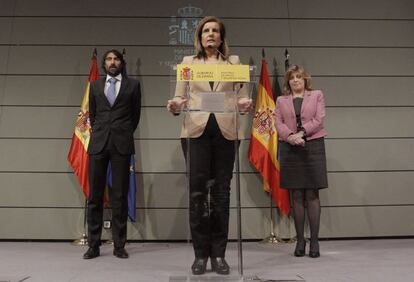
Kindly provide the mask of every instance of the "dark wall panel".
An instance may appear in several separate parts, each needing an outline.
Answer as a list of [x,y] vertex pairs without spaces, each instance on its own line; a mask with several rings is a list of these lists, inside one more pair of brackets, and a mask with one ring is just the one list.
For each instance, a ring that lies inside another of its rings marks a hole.
[[[255,77],[257,82],[263,47],[266,53],[272,82],[282,82],[285,48],[289,50],[290,62],[304,65],[313,77],[313,88],[323,90],[327,107],[326,126],[328,133],[326,144],[330,188],[321,192],[322,212],[321,237],[398,236],[412,235],[414,226],[407,224],[406,215],[412,213],[414,194],[413,127],[410,123],[414,113],[414,32],[414,2],[409,0],[385,1],[276,0],[252,1],[169,1],[118,1],[115,6],[111,1],[0,0],[0,223],[0,239],[77,239],[83,231],[83,195],[66,159],[75,120],[84,91],[93,49],[97,47],[99,57],[109,48],[126,49],[127,73],[141,82],[143,107],[141,124],[135,135],[136,143],[138,222],[129,226],[129,239],[183,240],[187,238],[187,202],[184,160],[179,140],[181,117],[175,118],[166,112],[165,105],[174,88],[174,74],[170,66],[181,61],[182,56],[192,54],[192,46],[187,42],[175,42],[179,26],[192,25],[197,18],[206,15],[218,15],[226,22],[231,53],[240,55],[242,62],[257,66]],[[247,160],[248,140],[243,140],[240,147],[243,238],[256,239],[269,235],[269,197],[263,190],[261,178]],[[275,231],[282,236],[294,237],[292,219],[277,217]],[[235,195],[235,182],[233,177],[232,189],[230,238],[236,238]],[[250,133],[250,116],[244,116],[242,126],[248,139]]]

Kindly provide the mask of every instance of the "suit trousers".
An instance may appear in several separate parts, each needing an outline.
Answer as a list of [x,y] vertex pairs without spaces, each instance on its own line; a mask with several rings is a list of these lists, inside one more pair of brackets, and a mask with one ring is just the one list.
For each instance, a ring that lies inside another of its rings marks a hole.
[[89,154],[89,175],[90,191],[88,201],[88,211],[87,215],[88,229],[88,243],[90,247],[99,247],[101,243],[101,238],[103,218],[103,202],[106,183],[108,163],[111,162],[112,176],[112,187],[109,189],[110,203],[112,210],[112,235],[115,248],[123,248],[126,241],[128,206],[129,175],[130,163],[130,155],[123,155],[118,152],[112,141],[110,134],[103,150],[99,154]]
[[[189,207],[190,227],[194,251],[197,258],[218,257],[224,257],[228,239],[230,187],[235,158],[235,141],[225,139],[222,134],[216,121],[214,114],[211,114],[203,134],[197,138],[181,138],[182,146],[187,163],[190,191]],[[212,185],[208,185],[209,180],[214,180]]]

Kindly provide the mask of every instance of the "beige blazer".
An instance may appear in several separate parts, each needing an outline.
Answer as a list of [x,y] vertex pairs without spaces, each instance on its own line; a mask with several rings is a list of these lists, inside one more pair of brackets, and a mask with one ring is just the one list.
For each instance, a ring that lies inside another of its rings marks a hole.
[[[201,101],[199,93],[206,92],[220,92],[235,91],[236,97],[233,102],[229,101],[225,101],[226,104],[234,103],[239,99],[243,97],[248,97],[248,84],[225,82],[214,82],[213,90],[207,80],[202,82],[177,82],[175,96],[188,99],[188,105],[192,108],[196,108],[200,105]],[[181,132],[181,138],[196,138],[202,135],[206,126],[210,113],[206,112],[190,112],[185,114]],[[235,123],[237,119],[235,111],[234,113],[214,113],[219,127],[224,137],[229,140],[235,140],[237,131],[240,139],[243,136],[239,129],[239,125]],[[203,59],[199,59],[193,56],[187,56],[183,58],[182,64],[203,64],[206,62]],[[239,56],[232,55],[226,60],[224,60],[220,57],[218,64],[240,64]]]

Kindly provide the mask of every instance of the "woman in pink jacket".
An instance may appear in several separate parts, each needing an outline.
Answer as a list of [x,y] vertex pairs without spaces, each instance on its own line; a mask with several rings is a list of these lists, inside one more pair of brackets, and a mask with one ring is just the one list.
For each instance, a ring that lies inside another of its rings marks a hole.
[[305,200],[310,228],[310,244],[309,257],[315,258],[320,256],[318,238],[321,210],[319,196],[319,189],[328,188],[324,139],[326,132],[324,127],[325,109],[323,93],[319,90],[311,90],[310,77],[301,66],[293,65],[287,71],[284,78],[284,95],[277,98],[276,115],[276,125],[279,136],[280,156],[280,182],[281,188],[291,190],[293,201],[294,220],[297,237],[297,242],[294,255],[300,257],[305,255],[306,242],[304,236],[305,206]]

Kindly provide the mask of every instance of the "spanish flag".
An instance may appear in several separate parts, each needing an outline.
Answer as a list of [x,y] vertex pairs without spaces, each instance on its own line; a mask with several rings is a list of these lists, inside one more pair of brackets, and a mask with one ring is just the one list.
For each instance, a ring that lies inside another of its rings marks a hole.
[[91,82],[99,79],[99,73],[97,63],[96,52],[95,50],[92,60],[92,65],[90,71],[88,80],[79,113],[78,114],[75,126],[75,130],[73,135],[70,149],[67,158],[82,188],[85,198],[88,198],[89,194],[89,180],[88,169],[89,157],[87,151],[89,143],[90,137],[89,110],[89,90]]
[[255,112],[253,119],[251,139],[249,147],[248,157],[253,166],[258,170],[263,178],[264,189],[271,194],[273,200],[277,206],[284,215],[288,215],[290,211],[290,203],[288,191],[280,188],[280,166],[277,158],[278,146],[278,136],[275,125],[275,113],[276,105],[273,96],[268,73],[266,60],[262,60],[260,83],[258,87]]

